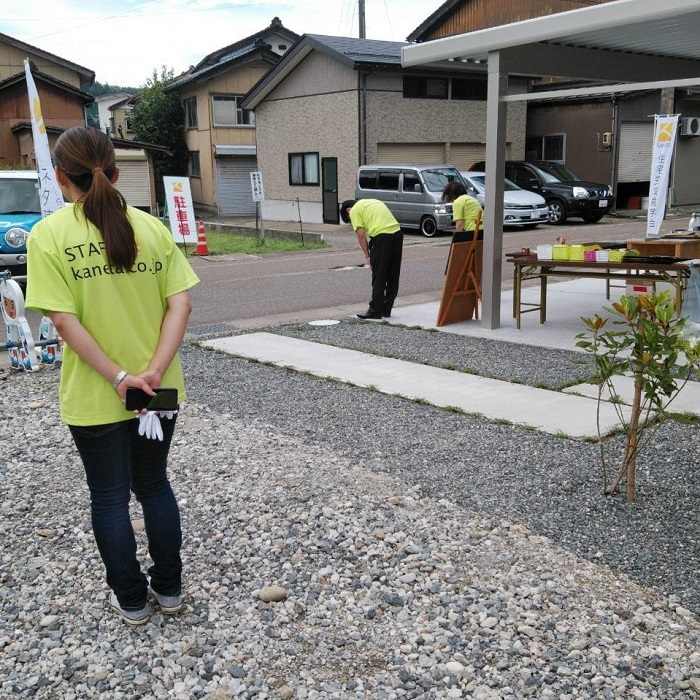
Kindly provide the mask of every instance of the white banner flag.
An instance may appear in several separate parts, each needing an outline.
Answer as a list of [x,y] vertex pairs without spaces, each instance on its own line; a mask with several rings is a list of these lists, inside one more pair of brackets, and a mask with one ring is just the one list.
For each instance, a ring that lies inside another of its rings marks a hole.
[[656,115],[655,120],[652,165],[651,170],[646,234],[647,238],[659,236],[661,226],[665,213],[671,161],[673,156],[677,129],[678,115],[664,116]]
[[31,71],[29,62],[26,58],[24,62],[31,117],[32,130],[35,158],[39,175],[41,211],[43,218],[63,207],[65,203],[60,189],[58,185],[52,163],[46,130],[43,120],[38,92]]

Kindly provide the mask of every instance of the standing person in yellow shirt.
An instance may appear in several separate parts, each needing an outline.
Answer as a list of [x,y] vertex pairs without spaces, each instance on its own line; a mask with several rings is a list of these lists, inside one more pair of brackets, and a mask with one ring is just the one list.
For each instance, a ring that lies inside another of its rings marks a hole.
[[453,206],[452,218],[455,223],[455,233],[452,239],[453,243],[473,240],[473,233],[477,217],[481,213],[481,223],[483,227],[483,210],[477,199],[467,194],[466,188],[461,182],[451,181],[444,187],[442,198],[444,202],[452,202]]
[[[156,218],[129,206],[115,186],[119,175],[112,141],[98,129],[75,127],[64,132],[57,141],[54,154],[58,184],[69,204],[36,224],[28,243],[27,306],[49,315],[65,344],[59,391],[61,417],[68,426],[83,463],[90,494],[93,531],[112,591],[110,604],[130,626],[148,622],[147,592],[154,598],[163,613],[177,613],[182,607],[181,527],[178,505],[166,473],[167,459],[175,425],[175,416],[164,417],[157,431],[145,430],[145,418],[157,420],[156,413],[137,417],[124,406],[127,388],[133,387],[154,395],[153,388],[164,386],[177,388],[179,403],[185,399],[183,372],[177,352],[184,336],[191,307],[189,291],[199,280],[174,242],[169,230]],[[129,513],[131,491],[142,505],[152,564],[146,578],[136,557],[137,548]]]
[[398,293],[402,255],[403,235],[398,223],[386,204],[376,199],[345,200],[340,206],[340,217],[344,223],[351,223],[361,249],[372,270],[372,296],[367,311],[356,315],[365,320],[379,320],[390,317],[394,303]]

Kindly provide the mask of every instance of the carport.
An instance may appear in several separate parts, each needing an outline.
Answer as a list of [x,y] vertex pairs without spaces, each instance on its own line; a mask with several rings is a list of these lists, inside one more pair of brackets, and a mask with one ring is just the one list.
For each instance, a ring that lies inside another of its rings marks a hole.
[[[488,66],[486,156],[486,210],[492,213],[486,219],[484,237],[482,326],[491,330],[500,326],[502,241],[503,197],[505,150],[506,104],[510,102],[700,85],[700,3],[696,0],[618,0],[612,2],[408,46],[402,49],[402,66],[437,66],[455,62]],[[509,94],[509,76],[539,77],[554,76],[594,82],[596,86],[538,93]]]

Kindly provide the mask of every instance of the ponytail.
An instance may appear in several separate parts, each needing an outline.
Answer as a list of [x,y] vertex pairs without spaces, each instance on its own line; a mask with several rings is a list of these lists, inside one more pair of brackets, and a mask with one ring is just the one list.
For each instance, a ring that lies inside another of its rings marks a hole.
[[56,164],[69,180],[85,193],[81,200],[84,215],[100,232],[104,240],[106,257],[110,264],[128,271],[132,268],[136,258],[137,250],[133,227],[127,216],[127,204],[123,196],[111,183],[116,171],[114,148],[109,138],[99,130],[85,127],[74,127],[64,132],[57,141],[54,153]]

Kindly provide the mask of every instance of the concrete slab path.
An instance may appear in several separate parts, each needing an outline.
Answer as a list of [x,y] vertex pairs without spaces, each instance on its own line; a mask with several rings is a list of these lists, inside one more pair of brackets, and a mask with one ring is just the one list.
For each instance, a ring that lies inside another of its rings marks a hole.
[[[367,388],[371,387],[383,393],[424,401],[439,407],[455,407],[467,413],[481,414],[488,418],[530,426],[545,432],[579,438],[595,438],[597,434],[596,419],[597,401],[593,398],[532,387],[458,372],[267,333],[262,332],[205,341],[203,345],[234,355],[269,363]],[[618,425],[617,417],[613,405],[603,404],[600,417],[601,430],[606,433]]]

